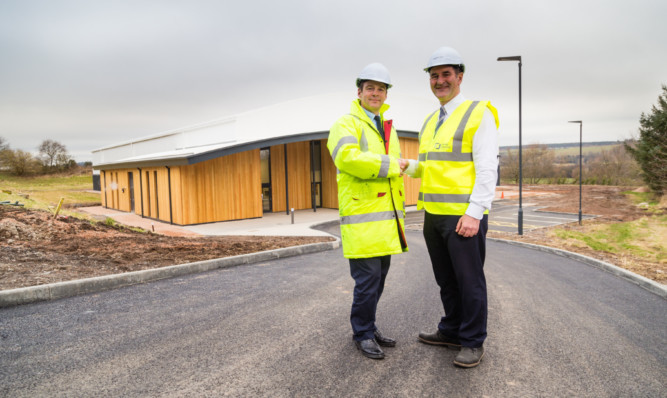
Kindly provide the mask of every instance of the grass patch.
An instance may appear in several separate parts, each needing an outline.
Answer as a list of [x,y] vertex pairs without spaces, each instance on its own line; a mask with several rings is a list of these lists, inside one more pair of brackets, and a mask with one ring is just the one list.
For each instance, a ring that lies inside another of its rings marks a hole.
[[594,250],[618,254],[626,253],[644,259],[661,263],[667,262],[667,215],[644,217],[634,221],[611,224],[603,224],[584,226],[582,230],[574,231],[570,229],[558,228],[553,230],[553,234],[575,246],[586,246]]
[[[70,206],[80,204],[101,204],[100,194],[92,192],[92,174],[84,175],[56,175],[21,177],[0,173],[0,201],[9,201],[13,203],[17,201],[27,208],[51,211],[53,212],[61,198],[64,198],[64,206]],[[80,213],[63,208],[61,214],[71,215],[83,218],[88,218]]]
[[658,206],[659,202],[654,193],[650,192],[644,192],[624,191],[622,193],[631,199],[633,203],[638,204],[643,203],[647,203],[651,207]]

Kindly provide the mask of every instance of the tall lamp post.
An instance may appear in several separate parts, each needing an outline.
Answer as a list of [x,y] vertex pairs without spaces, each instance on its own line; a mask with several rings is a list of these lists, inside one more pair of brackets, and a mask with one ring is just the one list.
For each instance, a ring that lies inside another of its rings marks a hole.
[[523,236],[523,220],[522,197],[522,128],[521,105],[521,73],[522,61],[521,56],[508,56],[506,57],[500,57],[496,60],[501,61],[518,61],[519,81],[519,199],[518,222],[518,234]]
[[579,164],[580,168],[579,179],[579,212],[578,217],[579,225],[582,225],[582,125],[582,121],[570,121],[567,123],[578,123],[580,126],[580,145]]

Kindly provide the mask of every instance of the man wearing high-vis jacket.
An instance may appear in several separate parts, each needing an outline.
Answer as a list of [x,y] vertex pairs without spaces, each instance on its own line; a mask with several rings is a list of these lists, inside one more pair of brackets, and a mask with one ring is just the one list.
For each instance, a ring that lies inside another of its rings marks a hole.
[[395,347],[396,341],[383,335],[375,325],[377,305],[383,290],[392,254],[406,252],[408,248],[404,233],[404,190],[402,173],[409,163],[401,157],[399,141],[391,120],[384,120],[383,114],[390,107],[384,103],[391,83],[388,71],[382,64],[374,63],[364,67],[357,80],[358,98],[352,102],[350,113],[339,118],[331,128],[327,146],[338,171],[337,178],[341,234],[344,257],[349,259],[351,274],[355,281],[354,294],[350,319],[356,346],[366,358],[383,359],[385,354],[380,346]]
[[454,361],[455,365],[467,368],[478,366],[484,354],[483,343],[487,336],[487,290],[483,268],[485,256],[485,240],[488,227],[488,214],[494,195],[497,176],[498,134],[498,118],[496,109],[487,101],[467,101],[460,92],[465,66],[459,52],[449,47],[441,47],[432,54],[424,70],[429,74],[431,90],[440,102],[440,108],[427,117],[419,136],[419,163],[411,159],[407,174],[422,179],[417,208],[425,210],[424,235],[445,314],[434,333],[419,333],[419,340],[424,343],[461,349]]

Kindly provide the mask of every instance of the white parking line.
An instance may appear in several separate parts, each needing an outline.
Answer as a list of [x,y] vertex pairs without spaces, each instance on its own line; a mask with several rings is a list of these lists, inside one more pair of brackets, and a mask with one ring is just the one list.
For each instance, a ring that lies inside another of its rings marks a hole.
[[[524,219],[533,218],[531,219],[542,220],[550,219],[557,220],[563,220],[567,221],[568,220],[577,219],[578,215],[573,215],[570,217],[562,217],[548,216],[536,215],[533,213],[525,214],[524,212]],[[514,217],[504,216],[496,216],[493,218],[498,219],[510,219],[518,217],[518,213],[514,213]]]

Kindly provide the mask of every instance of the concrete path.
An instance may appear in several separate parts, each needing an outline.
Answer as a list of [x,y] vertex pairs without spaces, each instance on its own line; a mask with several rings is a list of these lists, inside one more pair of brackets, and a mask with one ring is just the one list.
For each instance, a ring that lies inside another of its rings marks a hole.
[[398,347],[387,349],[387,359],[378,362],[362,357],[352,344],[349,317],[353,283],[340,249],[218,270],[72,298],[0,309],[0,396],[22,397],[51,396],[106,397],[131,396],[230,396],[303,397],[380,396],[403,397],[470,396],[508,397],[521,396],[625,396],[664,397],[667,390],[667,301],[624,280],[574,260],[496,242],[489,242],[486,270],[489,289],[489,334],[484,361],[478,368],[466,370],[452,366],[455,351],[424,345],[415,340],[419,330],[433,330],[443,312],[420,231],[408,231],[411,252],[394,257],[377,317],[384,333],[398,339]]

